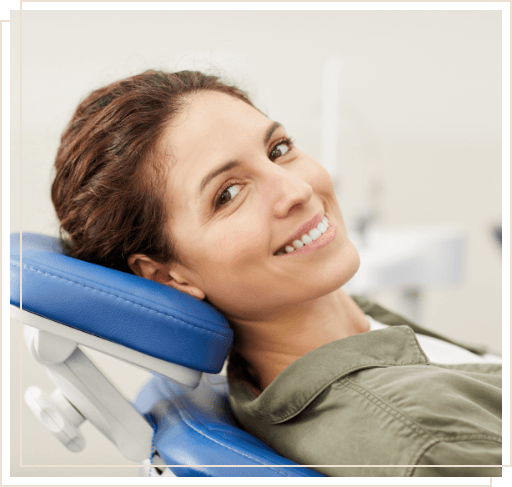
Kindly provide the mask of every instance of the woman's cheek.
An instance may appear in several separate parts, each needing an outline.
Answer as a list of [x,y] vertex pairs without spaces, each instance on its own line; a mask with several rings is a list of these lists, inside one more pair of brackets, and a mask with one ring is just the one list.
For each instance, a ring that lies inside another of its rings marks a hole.
[[319,193],[334,194],[334,184],[332,178],[326,169],[320,164],[311,158],[308,166],[307,177],[306,181],[310,184],[315,191]]
[[239,263],[252,259],[261,254],[262,249],[266,247],[266,243],[267,235],[265,226],[261,224],[261,219],[256,215],[250,216],[244,213],[244,217],[240,221],[232,220],[232,224],[228,225],[224,230],[221,237],[216,239],[214,252],[215,258],[219,264],[224,265],[235,266]]

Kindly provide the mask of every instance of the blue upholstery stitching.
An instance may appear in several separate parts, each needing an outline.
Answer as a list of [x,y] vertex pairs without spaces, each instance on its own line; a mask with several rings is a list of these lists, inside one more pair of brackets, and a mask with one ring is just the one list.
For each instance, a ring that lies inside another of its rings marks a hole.
[[[266,465],[261,461],[246,454],[236,450],[226,445],[221,443],[215,439],[208,436],[201,431],[196,428],[191,424],[188,423],[186,419],[182,417],[183,422],[190,428],[205,438],[216,443],[216,444],[242,456],[249,458],[249,459],[258,463],[261,465],[265,465],[266,467],[279,473],[281,473],[280,470],[272,466]],[[290,476],[286,472],[282,472],[288,477]],[[181,413],[180,411],[180,416],[182,416]],[[296,467],[291,467],[294,468]]]
[[[26,265],[23,265],[23,268],[30,270],[55,278],[77,285],[89,290],[98,292],[120,299],[133,305],[138,306],[149,311],[157,313],[182,323],[196,328],[204,332],[213,334],[222,338],[229,338],[215,331],[205,329],[198,326],[192,323],[189,323],[171,315],[158,311],[134,302],[120,296],[93,288],[84,285],[59,276],[47,273]],[[19,263],[14,262],[14,264],[20,267]]]
[[[206,435],[201,431],[197,429],[194,425],[189,422],[189,418],[185,416],[185,411],[181,408],[176,408],[184,424],[185,424],[191,429],[209,440],[214,442],[218,445],[227,449],[235,453],[248,458],[252,460],[273,470],[288,477],[292,477],[285,472],[284,472],[273,466],[266,465],[261,461],[246,454],[236,450],[226,445],[221,443],[216,439]],[[298,468],[293,466],[289,466],[292,468]],[[202,426],[209,430],[206,426]]]

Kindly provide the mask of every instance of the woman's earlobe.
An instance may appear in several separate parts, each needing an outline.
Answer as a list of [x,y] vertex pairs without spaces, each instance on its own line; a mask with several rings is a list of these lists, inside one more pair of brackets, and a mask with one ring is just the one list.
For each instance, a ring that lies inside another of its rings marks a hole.
[[179,273],[171,271],[170,276],[171,279],[167,282],[163,283],[178,290],[188,294],[201,300],[205,300],[205,293],[199,288],[190,283],[185,279]]
[[187,287],[179,288],[172,285],[177,281],[171,280],[173,281],[169,281],[169,285],[198,299],[203,300],[205,299],[205,293],[201,290],[195,286],[187,285]]

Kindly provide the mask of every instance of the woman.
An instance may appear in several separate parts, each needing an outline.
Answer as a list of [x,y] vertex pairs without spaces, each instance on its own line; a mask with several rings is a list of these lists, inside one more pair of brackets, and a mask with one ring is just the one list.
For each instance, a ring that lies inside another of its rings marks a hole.
[[[282,126],[256,109],[245,93],[212,77],[193,72],[168,73],[149,71],[92,92],[79,106],[64,133],[56,159],[52,197],[71,256],[134,273],[208,301],[226,316],[236,334],[229,367],[231,406],[243,426],[285,456],[301,464],[321,465],[315,468],[326,475],[355,476],[501,475],[499,468],[444,467],[440,465],[501,465],[501,365],[488,363],[462,348],[440,341],[467,364],[432,365],[423,348],[434,335],[381,308],[347,296],[341,288],[358,271],[359,255],[347,236],[331,179],[323,167],[298,149]],[[380,467],[331,467],[322,465],[384,465]]]

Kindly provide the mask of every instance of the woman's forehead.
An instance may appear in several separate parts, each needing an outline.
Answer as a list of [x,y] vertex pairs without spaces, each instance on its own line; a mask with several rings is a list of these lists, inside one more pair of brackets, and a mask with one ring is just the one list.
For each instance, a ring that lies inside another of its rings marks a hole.
[[[205,136],[211,134],[218,137],[218,132],[223,132],[230,129],[234,129],[238,132],[245,129],[250,130],[256,126],[265,124],[269,119],[251,105],[240,99],[223,93],[212,91],[203,91],[189,96],[186,101],[183,109],[176,118],[177,125],[181,128],[176,135],[176,137],[172,137],[172,132],[169,133],[175,144],[187,140],[187,134],[192,138],[196,136]],[[188,132],[183,138],[183,132]]]
[[[194,180],[201,177],[201,173],[216,165],[225,162],[225,158],[235,158],[238,150],[246,144],[254,140],[261,140],[261,133],[265,131],[271,122],[267,117],[246,102],[223,93],[213,92],[199,92],[189,97],[182,111],[169,125],[165,132],[162,140],[165,153],[172,154],[172,165],[175,173],[183,173]],[[180,184],[186,183],[182,180]]]

